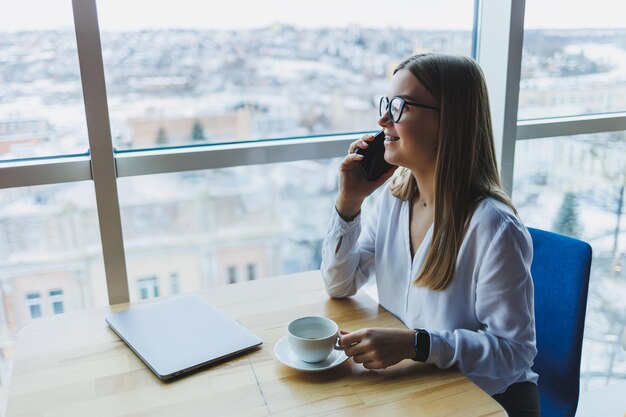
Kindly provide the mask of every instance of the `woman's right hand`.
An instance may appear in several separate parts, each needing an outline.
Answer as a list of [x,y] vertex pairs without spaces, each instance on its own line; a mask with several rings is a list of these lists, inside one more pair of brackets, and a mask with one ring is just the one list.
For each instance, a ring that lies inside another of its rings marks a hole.
[[397,168],[395,166],[376,180],[371,182],[367,180],[362,170],[358,165],[363,156],[355,153],[356,148],[366,149],[369,145],[367,144],[374,139],[374,135],[365,135],[352,143],[349,147],[348,153],[340,163],[339,172],[339,194],[337,198],[336,205],[337,211],[344,220],[352,220],[360,211],[361,205],[365,198],[371,194],[391,177]]

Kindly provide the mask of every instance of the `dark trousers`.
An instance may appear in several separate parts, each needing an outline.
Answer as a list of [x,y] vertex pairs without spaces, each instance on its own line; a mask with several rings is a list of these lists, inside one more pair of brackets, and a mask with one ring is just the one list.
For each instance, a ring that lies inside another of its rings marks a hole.
[[507,388],[505,392],[493,395],[493,398],[503,407],[510,417],[540,417],[540,399],[537,385],[531,382],[522,382],[513,384]]

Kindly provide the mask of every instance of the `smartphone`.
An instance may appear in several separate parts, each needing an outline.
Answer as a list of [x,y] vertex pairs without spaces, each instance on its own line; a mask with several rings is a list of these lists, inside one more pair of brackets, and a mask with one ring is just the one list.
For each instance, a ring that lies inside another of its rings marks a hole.
[[389,164],[384,158],[385,149],[384,145],[385,135],[383,130],[376,134],[373,140],[367,142],[369,146],[366,149],[358,148],[354,152],[365,157],[358,162],[364,173],[367,180],[374,181],[389,170],[393,165]]

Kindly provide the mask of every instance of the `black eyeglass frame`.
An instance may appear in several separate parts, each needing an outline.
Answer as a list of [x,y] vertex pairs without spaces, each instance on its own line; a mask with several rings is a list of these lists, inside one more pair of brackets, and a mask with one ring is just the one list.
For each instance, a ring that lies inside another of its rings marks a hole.
[[[389,113],[392,122],[396,123],[400,120],[406,105],[419,107],[434,110],[441,110],[441,108],[439,107],[432,106],[419,103],[408,100],[402,97],[396,96],[390,99],[385,96],[380,98],[379,105],[379,116],[382,117],[386,114]],[[394,119],[394,118],[390,111],[392,100],[400,100],[400,107],[398,117]],[[386,104],[384,113],[382,110],[383,100],[386,100]]]

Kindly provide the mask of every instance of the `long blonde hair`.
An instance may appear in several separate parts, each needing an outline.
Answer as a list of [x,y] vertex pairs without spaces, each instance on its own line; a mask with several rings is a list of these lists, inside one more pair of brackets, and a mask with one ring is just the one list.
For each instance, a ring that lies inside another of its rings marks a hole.
[[[454,276],[458,253],[472,215],[479,202],[486,197],[492,197],[506,204],[516,213],[514,206],[502,189],[498,172],[486,84],[480,66],[468,57],[437,54],[420,54],[408,58],[395,69],[394,73],[402,69],[407,70],[416,77],[432,95],[440,100],[440,126],[434,178],[435,210],[434,230],[431,244],[420,272],[414,281],[415,285],[435,290],[443,290],[447,288]],[[419,197],[419,190],[415,179],[408,169],[403,168],[391,184],[391,191],[394,196],[407,202]]]

